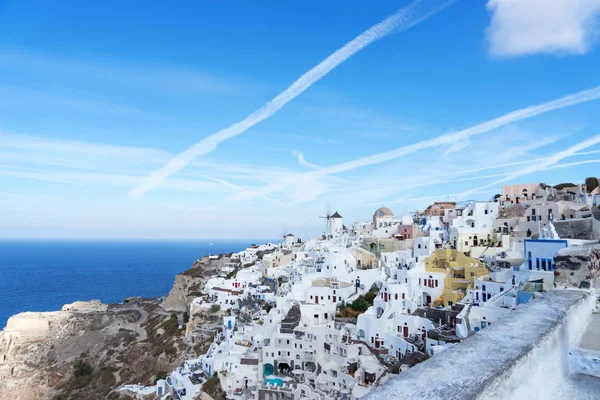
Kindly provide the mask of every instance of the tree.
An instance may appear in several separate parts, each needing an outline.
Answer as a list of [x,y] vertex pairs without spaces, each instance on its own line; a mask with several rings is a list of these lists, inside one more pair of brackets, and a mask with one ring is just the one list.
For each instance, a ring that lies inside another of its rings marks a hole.
[[499,201],[497,200],[503,196],[501,194],[497,194],[493,197],[493,201],[495,202]]
[[561,183],[559,184],[554,186],[555,189],[560,190],[561,190],[567,187],[571,187],[578,186],[572,183]]
[[596,188],[600,185],[598,178],[594,177],[588,177],[585,179],[586,189],[588,193],[590,193]]

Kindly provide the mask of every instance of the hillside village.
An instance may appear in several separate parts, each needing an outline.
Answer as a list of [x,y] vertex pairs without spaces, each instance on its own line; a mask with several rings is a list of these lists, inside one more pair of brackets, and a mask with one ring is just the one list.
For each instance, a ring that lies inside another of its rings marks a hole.
[[[367,222],[345,223],[342,211],[326,213],[324,231],[318,238],[303,240],[288,232],[276,243],[254,245],[237,253],[204,256],[177,277],[168,296],[157,299],[131,297],[118,304],[104,304],[97,300],[72,303],[55,312],[25,312],[10,317],[0,335],[0,397],[21,400],[44,398],[55,400],[78,399],[143,400],[240,399],[379,399],[383,390],[429,390],[426,381],[435,365],[445,370],[454,365],[474,369],[485,367],[489,382],[517,358],[530,360],[567,358],[574,371],[596,380],[590,384],[566,383],[593,393],[600,384],[600,344],[600,312],[591,313],[600,289],[600,190],[596,180],[588,178],[583,185],[562,184],[552,187],[542,184],[508,185],[489,201],[435,202],[417,212],[399,216],[386,206],[375,209]],[[567,347],[548,340],[545,332],[573,331]],[[495,360],[496,370],[464,359],[472,346],[485,361]],[[526,351],[549,342],[557,351],[535,358]],[[576,303],[579,310],[564,320],[555,307],[565,309]],[[468,379],[446,373],[451,382]],[[506,330],[512,341],[506,345]]]
[[[505,185],[493,201],[435,202],[421,212],[398,216],[388,207],[375,209],[370,221],[346,225],[340,212],[326,215],[326,230],[320,238],[303,240],[288,233],[279,244],[255,245],[239,253],[210,257],[220,263],[220,272],[206,281],[199,296],[188,301],[186,336],[191,345],[208,339],[206,350],[198,358],[189,359],[154,387],[128,386],[121,388],[129,392],[185,400],[206,396],[208,386],[219,386],[212,394],[230,399],[360,399],[383,382],[494,324],[502,324],[502,317],[555,287],[591,287],[600,268],[600,190],[597,186],[526,184]],[[577,252],[579,265],[561,265],[573,252]],[[211,328],[205,324],[207,314],[219,315]],[[216,336],[207,335],[214,327]]]

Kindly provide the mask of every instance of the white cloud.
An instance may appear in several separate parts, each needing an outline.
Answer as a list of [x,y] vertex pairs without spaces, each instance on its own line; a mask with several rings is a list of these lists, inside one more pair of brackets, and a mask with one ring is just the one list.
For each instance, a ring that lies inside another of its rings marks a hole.
[[596,29],[597,20],[600,13],[600,0],[491,0],[487,3],[487,7],[492,13],[491,25],[487,28],[486,34],[490,47],[490,52],[497,56],[515,56],[538,53],[583,54],[589,51],[597,38]]

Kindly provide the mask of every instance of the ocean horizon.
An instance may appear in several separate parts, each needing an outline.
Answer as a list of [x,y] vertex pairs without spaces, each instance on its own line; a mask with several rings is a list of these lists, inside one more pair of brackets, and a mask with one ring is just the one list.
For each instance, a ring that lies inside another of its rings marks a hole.
[[190,268],[196,260],[210,254],[223,254],[240,251],[253,244],[274,242],[268,239],[208,240],[146,240],[124,239],[119,240],[83,239],[0,239],[0,329],[4,328],[9,317],[20,312],[31,311],[35,312],[60,310],[64,304],[86,300],[98,299],[105,303],[121,303],[126,297],[139,296],[150,298],[166,296],[171,288],[176,275]]

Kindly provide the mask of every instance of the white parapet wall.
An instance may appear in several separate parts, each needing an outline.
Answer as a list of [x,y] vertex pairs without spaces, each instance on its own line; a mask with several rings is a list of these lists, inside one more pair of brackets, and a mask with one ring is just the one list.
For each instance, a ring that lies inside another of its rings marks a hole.
[[471,399],[552,399],[569,374],[569,353],[586,327],[595,306],[595,297],[588,292],[580,290],[553,290],[514,311],[496,323],[448,350],[420,364],[377,388],[367,396],[365,400],[392,399],[426,399],[430,400]]

